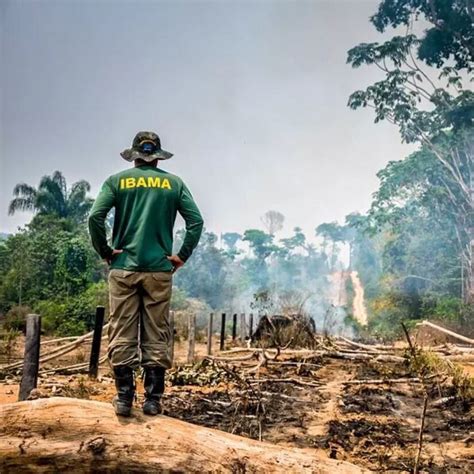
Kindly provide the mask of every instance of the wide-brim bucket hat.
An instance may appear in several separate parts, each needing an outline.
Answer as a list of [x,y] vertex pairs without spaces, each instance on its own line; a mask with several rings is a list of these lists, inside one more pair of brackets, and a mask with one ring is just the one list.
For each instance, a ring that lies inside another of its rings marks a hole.
[[132,147],[121,152],[121,156],[126,160],[130,162],[139,159],[147,162],[151,162],[157,159],[160,160],[166,160],[172,157],[173,154],[161,148],[161,142],[159,137],[156,133],[147,131],[142,131],[137,133],[132,143]]

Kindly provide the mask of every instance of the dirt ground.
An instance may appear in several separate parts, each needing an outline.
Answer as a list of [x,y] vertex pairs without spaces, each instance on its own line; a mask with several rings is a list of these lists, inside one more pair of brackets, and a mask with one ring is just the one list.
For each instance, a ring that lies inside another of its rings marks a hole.
[[[380,472],[411,472],[418,447],[418,437],[423,401],[422,386],[418,383],[347,385],[347,381],[354,379],[400,378],[410,376],[404,363],[375,363],[371,361],[351,361],[320,357],[301,359],[280,356],[277,363],[270,363],[254,374],[248,363],[232,366],[222,362],[201,361],[193,366],[184,365],[188,346],[183,342],[175,345],[175,368],[169,371],[164,406],[164,414],[190,422],[253,438],[290,446],[314,448],[332,458],[344,460]],[[432,473],[474,473],[474,406],[472,401],[437,406],[428,405],[420,470]],[[46,374],[41,376],[34,397],[63,396],[110,401],[115,391],[109,367],[103,365],[97,380],[91,382],[85,374],[74,375]],[[17,401],[19,374],[8,376],[0,382],[0,404]],[[86,361],[89,355],[80,349],[53,363],[60,366]],[[205,355],[205,344],[197,344],[196,353],[198,361]],[[141,383],[139,378],[136,405],[140,406],[143,397]],[[433,400],[449,394],[441,386],[438,393],[431,394]],[[16,347],[16,357],[20,357],[22,348]],[[474,366],[467,364],[464,369],[471,371]]]

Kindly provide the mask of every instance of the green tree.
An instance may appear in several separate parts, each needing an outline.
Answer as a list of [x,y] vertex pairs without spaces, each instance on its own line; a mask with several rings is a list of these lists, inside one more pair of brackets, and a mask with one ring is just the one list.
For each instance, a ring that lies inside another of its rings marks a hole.
[[68,237],[69,238],[60,241],[57,245],[57,259],[55,271],[55,277],[58,281],[63,283],[66,294],[78,294],[87,288],[88,284],[92,281],[95,255],[91,254],[91,249],[90,242],[82,237]]
[[332,242],[331,250],[329,258],[329,265],[333,270],[337,260],[338,250],[338,243],[344,242],[345,239],[343,227],[336,222],[332,222],[330,223],[325,223],[321,224],[317,227],[315,231],[317,236],[321,237],[323,240],[323,252],[326,253],[325,250],[328,242]]
[[244,232],[243,241],[248,242],[254,258],[248,257],[244,259],[242,263],[251,280],[252,284],[256,287],[258,291],[268,288],[269,282],[268,265],[267,260],[279,249],[273,242],[274,236],[259,229],[249,229]]
[[235,247],[238,241],[242,239],[242,237],[239,233],[233,232],[227,232],[223,234],[222,235],[222,239],[229,250],[231,250],[235,249]]
[[3,244],[3,250],[0,254],[0,266],[3,270],[0,275],[0,300],[4,311],[8,310],[12,305],[22,305],[26,304],[32,307],[39,301],[44,300],[69,297],[81,293],[90,285],[103,277],[103,264],[93,250],[85,229],[73,227],[70,221],[51,216],[39,215],[24,229],[8,238]]
[[[394,36],[383,43],[363,43],[348,51],[348,62],[354,67],[365,65],[374,65],[384,73],[384,79],[352,94],[349,99],[350,108],[371,107],[375,112],[375,121],[386,120],[397,125],[403,140],[407,142],[418,142],[435,157],[446,170],[457,189],[455,196],[460,198],[456,210],[464,224],[464,232],[467,236],[465,244],[470,246],[469,250],[461,254],[467,274],[466,300],[474,301],[474,226],[473,222],[474,198],[474,92],[469,89],[474,63],[474,48],[473,9],[470,1],[452,0],[385,0],[380,3],[377,13],[371,17],[371,21],[378,31],[382,32],[402,25],[406,26],[406,34]],[[451,193],[452,187],[446,183],[446,194]],[[425,66],[431,66],[437,70],[435,74]]]
[[229,258],[233,260],[240,254],[240,252],[236,245],[239,240],[242,240],[242,236],[236,232],[225,232],[221,237],[227,249],[226,253]]
[[[370,327],[376,331],[395,334],[400,320],[426,318],[442,313],[442,308],[449,308],[449,319],[464,324],[468,321],[466,308],[461,305],[463,270],[461,255],[466,239],[462,234],[464,223],[456,221],[459,217],[459,190],[446,169],[426,146],[403,160],[390,162],[379,174],[380,186],[375,194],[371,208],[367,216],[352,215],[346,218],[346,225],[353,227],[355,234],[353,241],[353,265],[360,275],[370,302],[369,307],[372,317]],[[453,299],[457,298],[459,304],[453,304]]]
[[293,230],[294,233],[292,237],[280,239],[281,243],[282,243],[285,250],[289,253],[299,248],[307,250],[306,242],[306,238],[301,228],[296,226]]
[[[204,231],[199,244],[193,253],[192,257],[186,263],[185,270],[176,272],[175,283],[177,287],[184,291],[190,297],[203,299],[211,308],[217,309],[227,303],[229,295],[228,276],[229,278],[229,266],[225,253],[216,246],[217,240],[217,235],[211,232]],[[184,235],[184,231],[180,230],[177,234],[175,244],[178,249]]]
[[370,227],[370,220],[368,216],[361,215],[357,213],[353,213],[346,216],[345,222],[345,226],[348,231],[350,242],[350,269],[355,269],[358,273],[364,286],[365,296],[369,298],[374,298],[380,293],[380,280],[382,273],[382,255],[384,233],[380,232],[374,233]]
[[465,224],[459,211],[461,204],[459,189],[444,166],[439,162],[430,150],[423,148],[403,160],[389,163],[386,168],[378,173],[381,183],[379,189],[374,195],[374,200],[368,217],[373,230],[389,230],[392,236],[387,243],[385,250],[386,263],[391,262],[388,269],[394,271],[407,287],[407,291],[411,291],[413,287],[435,290],[447,295],[460,296],[465,289],[463,282],[465,274],[462,255],[469,250]]
[[77,224],[85,222],[87,216],[93,202],[92,198],[88,197],[87,194],[90,190],[90,185],[87,181],[83,180],[74,183],[69,190],[67,186],[66,180],[60,171],[55,171],[52,176],[44,176],[41,180],[37,189],[25,183],[20,183],[15,186],[13,191],[14,199],[10,202],[9,209],[9,214],[11,215],[18,211],[31,211],[41,215],[50,215],[62,218],[68,219]]
[[273,235],[269,233],[268,234],[261,230],[257,229],[249,229],[244,232],[244,235],[242,240],[248,242],[250,247],[254,254],[257,259],[263,262],[276,250],[276,246],[273,243]]

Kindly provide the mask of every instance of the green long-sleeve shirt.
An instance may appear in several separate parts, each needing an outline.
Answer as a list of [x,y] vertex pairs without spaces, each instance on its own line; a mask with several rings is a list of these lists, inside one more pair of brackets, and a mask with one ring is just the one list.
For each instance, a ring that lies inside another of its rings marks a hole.
[[173,267],[167,257],[172,254],[174,222],[178,211],[184,219],[186,226],[186,234],[178,255],[184,262],[188,259],[199,241],[203,226],[203,220],[190,192],[180,178],[155,167],[146,165],[125,170],[109,177],[103,185],[89,215],[89,229],[93,246],[102,258],[110,258],[113,249],[107,243],[105,221],[108,212],[114,207],[115,211],[112,244],[114,249],[122,249],[123,253],[115,255],[112,259],[111,268],[138,271],[171,271]]

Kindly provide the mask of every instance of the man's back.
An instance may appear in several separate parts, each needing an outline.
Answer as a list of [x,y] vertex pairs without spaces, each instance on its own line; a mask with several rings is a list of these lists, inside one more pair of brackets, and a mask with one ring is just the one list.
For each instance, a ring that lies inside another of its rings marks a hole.
[[[110,298],[108,328],[108,359],[113,369],[117,394],[113,401],[116,415],[130,417],[135,391],[134,371],[140,364],[144,371],[145,400],[143,404],[143,414],[154,416],[161,412],[161,399],[165,386],[165,371],[173,365],[170,345],[173,337],[169,317],[170,302],[172,291],[172,274],[184,264],[198,243],[203,227],[202,217],[189,191],[180,178],[157,168],[158,161],[172,158],[172,154],[162,149],[159,137],[155,132],[143,131],[136,134],[131,147],[120,154],[128,162],[134,162],[134,167],[111,176],[105,182],[89,214],[89,228],[94,249],[112,266],[108,277]],[[173,227],[178,212],[184,217],[186,227],[184,240],[177,255],[172,255]],[[108,213],[113,207],[115,211],[112,248],[107,242],[105,222]]]
[[113,248],[124,251],[114,256],[111,265],[111,269],[122,269],[134,271],[171,271],[174,267],[166,257],[172,255],[173,228],[177,212],[181,214],[186,222],[186,237],[178,256],[185,262],[190,255],[200,236],[202,229],[202,217],[188,189],[180,178],[151,165],[142,165],[119,172],[106,180],[94,204],[89,220],[92,239],[97,250],[105,259],[110,248],[103,240],[103,233],[100,225],[109,210],[115,206],[115,216],[113,232]]

